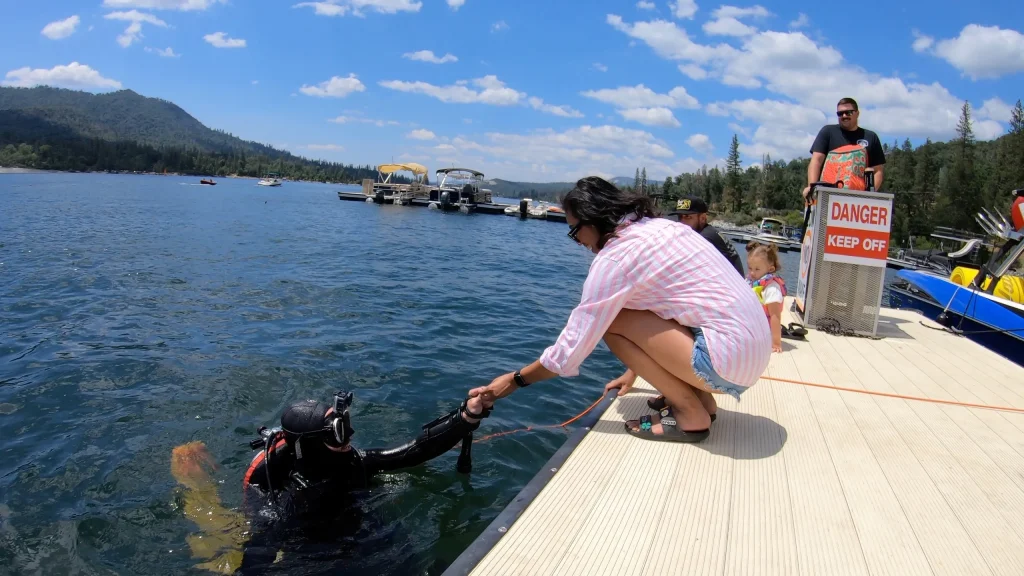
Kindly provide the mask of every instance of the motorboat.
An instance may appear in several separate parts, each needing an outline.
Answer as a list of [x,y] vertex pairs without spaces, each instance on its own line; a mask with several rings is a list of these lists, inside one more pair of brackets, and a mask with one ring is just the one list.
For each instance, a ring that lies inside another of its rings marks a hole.
[[283,185],[281,180],[276,173],[269,173],[262,178],[262,179],[258,181],[257,185],[264,186],[276,187]]
[[474,212],[478,204],[490,204],[492,199],[491,191],[481,186],[484,180],[484,173],[472,169],[451,167],[439,169],[435,172],[438,183],[437,188],[429,190],[429,208],[445,211],[457,211],[468,214]]
[[1008,221],[986,209],[975,217],[985,231],[1003,243],[981,267],[957,266],[949,275],[933,270],[899,270],[896,274],[899,281],[889,286],[891,304],[897,307],[916,309],[948,330],[968,337],[1019,364],[1024,366],[1024,279],[1019,270],[1014,274],[1010,269],[1024,253],[1024,233],[1014,230]]
[[757,241],[763,243],[775,244],[780,252],[785,252],[791,250],[799,250],[801,246],[800,241],[787,236],[785,234],[788,227],[784,222],[778,219],[767,217],[763,217],[757,233],[751,236],[751,240]]
[[[367,179],[363,181],[363,192],[368,196],[368,200],[380,204],[407,205],[411,204],[413,199],[420,198],[425,199],[429,197],[430,187],[425,183],[425,178],[428,173],[427,168],[421,164],[408,162],[410,163],[393,163],[378,165],[378,182]],[[413,180],[409,183],[401,183],[393,181],[393,176],[399,172],[410,172]]]
[[199,184],[206,185],[216,185],[215,181],[211,179],[201,179]]

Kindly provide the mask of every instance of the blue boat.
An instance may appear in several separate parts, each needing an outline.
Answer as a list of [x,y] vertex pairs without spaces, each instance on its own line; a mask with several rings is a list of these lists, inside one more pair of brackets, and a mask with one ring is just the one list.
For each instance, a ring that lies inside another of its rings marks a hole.
[[[1024,234],[1013,230],[1008,222],[986,211],[987,217],[980,214],[976,217],[986,232],[1005,241],[969,284],[962,286],[944,276],[929,271],[901,270],[896,275],[903,281],[890,286],[890,304],[895,307],[915,309],[955,333],[960,333],[1024,367],[1024,304],[995,296],[990,292],[1024,252]],[[982,290],[986,278],[991,278],[990,291]]]
[[[962,332],[969,338],[1024,367],[1024,306],[992,295],[970,286],[960,286],[946,277],[923,271],[899,270],[896,275],[907,282],[901,285],[895,284],[890,287],[890,302],[893,307],[918,310],[928,318]],[[945,319],[939,319],[945,311]]]

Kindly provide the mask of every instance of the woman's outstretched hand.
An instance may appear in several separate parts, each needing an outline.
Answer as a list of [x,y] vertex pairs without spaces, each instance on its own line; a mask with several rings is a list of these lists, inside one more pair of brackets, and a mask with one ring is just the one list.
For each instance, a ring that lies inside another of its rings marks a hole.
[[628,369],[623,375],[607,383],[604,389],[605,394],[614,389],[618,389],[619,391],[617,395],[622,396],[628,393],[631,389],[635,380],[635,374]]
[[476,388],[469,390],[469,397],[472,398],[479,396],[487,407],[491,407],[497,399],[506,397],[514,391],[516,387],[513,378],[513,372],[502,375],[494,379],[491,383],[486,386]]

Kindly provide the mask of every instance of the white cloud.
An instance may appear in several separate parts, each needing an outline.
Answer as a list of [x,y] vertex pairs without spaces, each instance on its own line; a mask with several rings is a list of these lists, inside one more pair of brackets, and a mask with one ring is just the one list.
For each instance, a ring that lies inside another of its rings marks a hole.
[[142,26],[140,22],[132,22],[121,35],[117,36],[117,41],[121,46],[126,48],[143,37],[141,32]]
[[797,29],[805,27],[809,25],[809,19],[807,15],[803,13],[799,13],[798,17],[794,20],[789,23],[789,27],[793,29]]
[[203,37],[204,40],[216,48],[242,48],[247,46],[246,40],[228,37],[225,32],[215,32],[217,33],[208,34]]
[[491,27],[491,32],[496,32],[506,30],[509,28],[508,24],[503,20],[494,23]]
[[401,124],[399,122],[392,120],[382,120],[366,118],[354,116],[346,116],[342,115],[328,120],[329,122],[341,124],[358,123],[372,124],[378,127],[391,126],[396,126]]
[[705,23],[702,28],[706,34],[711,35],[742,37],[750,36],[758,32],[756,27],[740,22],[740,18],[764,18],[772,15],[767,9],[759,5],[744,8],[726,5],[722,5],[712,13],[714,19]]
[[596,70],[602,72],[607,72],[609,68],[605,65],[601,63],[594,63],[592,67]]
[[112,12],[105,15],[103,19],[126,21],[131,22],[123,33],[117,37],[117,41],[121,46],[126,48],[139,41],[143,37],[142,30],[142,24],[147,23],[155,26],[167,28],[169,24],[154,15],[140,12],[136,10],[122,11]]
[[528,100],[529,105],[534,109],[550,114],[562,117],[573,118],[582,118],[583,114],[577,110],[565,105],[559,106],[544,103],[543,99],[536,97],[530,97]]
[[636,7],[641,10],[654,10],[657,8],[653,2],[642,0],[636,3]]
[[583,96],[613,105],[619,108],[618,112],[623,118],[649,126],[672,127],[679,127],[680,123],[669,108],[679,108],[694,109],[699,108],[699,102],[682,87],[675,87],[666,94],[659,94],[641,84],[636,86],[624,86],[613,89],[604,89],[581,92]]
[[[527,94],[509,88],[494,75],[488,75],[481,78],[475,79],[470,82],[460,81],[453,85],[439,86],[420,81],[410,82],[393,80],[379,82],[382,87],[403,92],[424,94],[433,97],[446,103],[479,103],[504,106],[518,104]],[[480,90],[468,87],[470,83]]]
[[411,60],[427,62],[437,64],[441,64],[451,62],[457,62],[458,58],[448,52],[442,57],[438,57],[430,50],[419,50],[421,51],[407,53],[403,54],[403,57]]
[[345,149],[343,146],[335,144],[310,144],[303,147],[310,150],[321,151],[344,151]]
[[429,130],[423,129],[416,129],[406,134],[406,138],[414,139],[419,140],[432,140],[436,139],[435,133]]
[[73,34],[80,22],[79,15],[73,15],[65,19],[48,23],[41,31],[41,34],[51,39],[56,40],[66,38]]
[[121,83],[115,80],[103,77],[100,73],[88,66],[77,62],[73,62],[68,65],[59,65],[49,69],[32,69],[25,67],[7,72],[4,80],[0,85],[16,87],[29,87],[41,85],[79,89],[118,89],[122,87]]
[[637,22],[631,25],[624,22],[620,16],[609,14],[606,18],[607,22],[616,29],[635,39],[645,42],[661,57],[672,60],[684,60],[695,63],[704,64],[712,61],[727,58],[738,51],[725,43],[717,46],[708,46],[699,44],[692,41],[685,30],[681,29],[673,22],[661,20],[655,20],[648,22]]
[[444,144],[444,149],[433,147],[425,151],[435,155],[434,160],[443,163],[443,159],[467,163],[493,176],[505,175],[520,180],[549,181],[571,181],[586,175],[602,175],[609,177],[633,173],[636,167],[645,165],[649,177],[656,179],[698,168],[703,162],[691,159],[673,160],[674,155],[667,145],[646,131],[630,129],[607,125],[594,127],[589,125],[558,132],[548,129],[522,133],[488,133],[480,140],[459,136]]
[[696,151],[705,154],[709,154],[713,152],[714,146],[708,136],[704,134],[696,133],[689,137],[686,141],[687,144]]
[[466,0],[447,0],[447,5],[453,10],[457,11],[460,7],[464,5]]
[[913,50],[918,53],[922,53],[928,51],[934,44],[934,39],[929,36],[921,34],[918,30],[914,29],[912,33],[915,39],[912,45]]
[[704,24],[702,28],[706,34],[712,35],[742,37],[752,35],[757,32],[757,28],[745,24],[733,17],[720,17],[715,20],[709,21]]
[[995,97],[984,101],[982,107],[976,110],[975,117],[982,120],[986,119],[1008,123],[1012,114],[1012,107],[998,97]]
[[167,47],[166,49],[154,49],[149,47],[145,47],[145,52],[156,53],[162,57],[171,58],[175,58],[180,57],[180,54],[175,53],[171,47]]
[[670,7],[674,16],[679,19],[692,19],[698,9],[698,7],[695,0],[676,0],[668,5]]
[[696,64],[682,64],[678,66],[680,72],[694,80],[702,80],[708,77],[708,72]]
[[167,23],[154,15],[140,12],[136,10],[124,11],[112,12],[105,15],[103,19],[127,21],[135,23],[147,23],[161,27],[168,27]]
[[218,3],[226,3],[228,0],[103,0],[103,6],[107,8],[136,8],[162,10],[195,11],[204,11]]
[[329,80],[322,82],[315,86],[304,85],[300,88],[300,92],[309,96],[342,98],[354,92],[361,92],[365,91],[365,86],[353,73],[346,77],[332,76]]
[[616,111],[626,119],[648,126],[671,127],[680,127],[681,125],[675,117],[673,113],[670,109],[663,107],[652,107],[642,108],[636,108],[620,109]]
[[762,6],[758,5],[750,7],[739,7],[724,5],[717,9],[711,14],[715,18],[740,18],[749,17],[762,18],[771,16],[771,12]]
[[581,95],[623,108],[648,107],[660,107],[698,109],[700,103],[682,87],[675,87],[667,94],[659,94],[641,84],[634,86],[624,86],[612,89],[601,89],[582,92]]
[[252,80],[251,83],[253,85],[258,85],[259,83],[259,81],[257,80]]
[[974,80],[995,78],[1024,71],[1024,34],[1011,29],[1002,29],[997,26],[986,27],[975,24],[969,24],[962,29],[958,37],[939,41],[935,44],[934,53]]
[[728,128],[736,133],[744,136],[749,138],[750,136],[749,130],[740,125],[736,123],[729,123]]
[[344,16],[348,14],[358,17],[364,17],[364,10],[369,10],[382,14],[395,14],[399,12],[418,12],[422,6],[422,1],[404,0],[326,0],[322,1],[294,3],[293,8],[312,7],[316,15],[323,16]]

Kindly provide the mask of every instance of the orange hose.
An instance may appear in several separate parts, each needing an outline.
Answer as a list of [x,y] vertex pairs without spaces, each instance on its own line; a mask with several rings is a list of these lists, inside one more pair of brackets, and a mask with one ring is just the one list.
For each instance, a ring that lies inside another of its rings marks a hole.
[[[827,389],[900,399],[936,403],[973,408],[986,409],[1024,414],[1024,408],[978,404],[897,394],[829,385],[776,377],[762,376],[760,379]],[[565,427],[581,418],[593,410],[604,398],[604,393],[596,401],[583,411],[570,419],[558,424],[539,426],[531,426],[490,434],[474,440],[474,443],[483,442],[487,440],[519,432],[532,431],[537,429]]]

